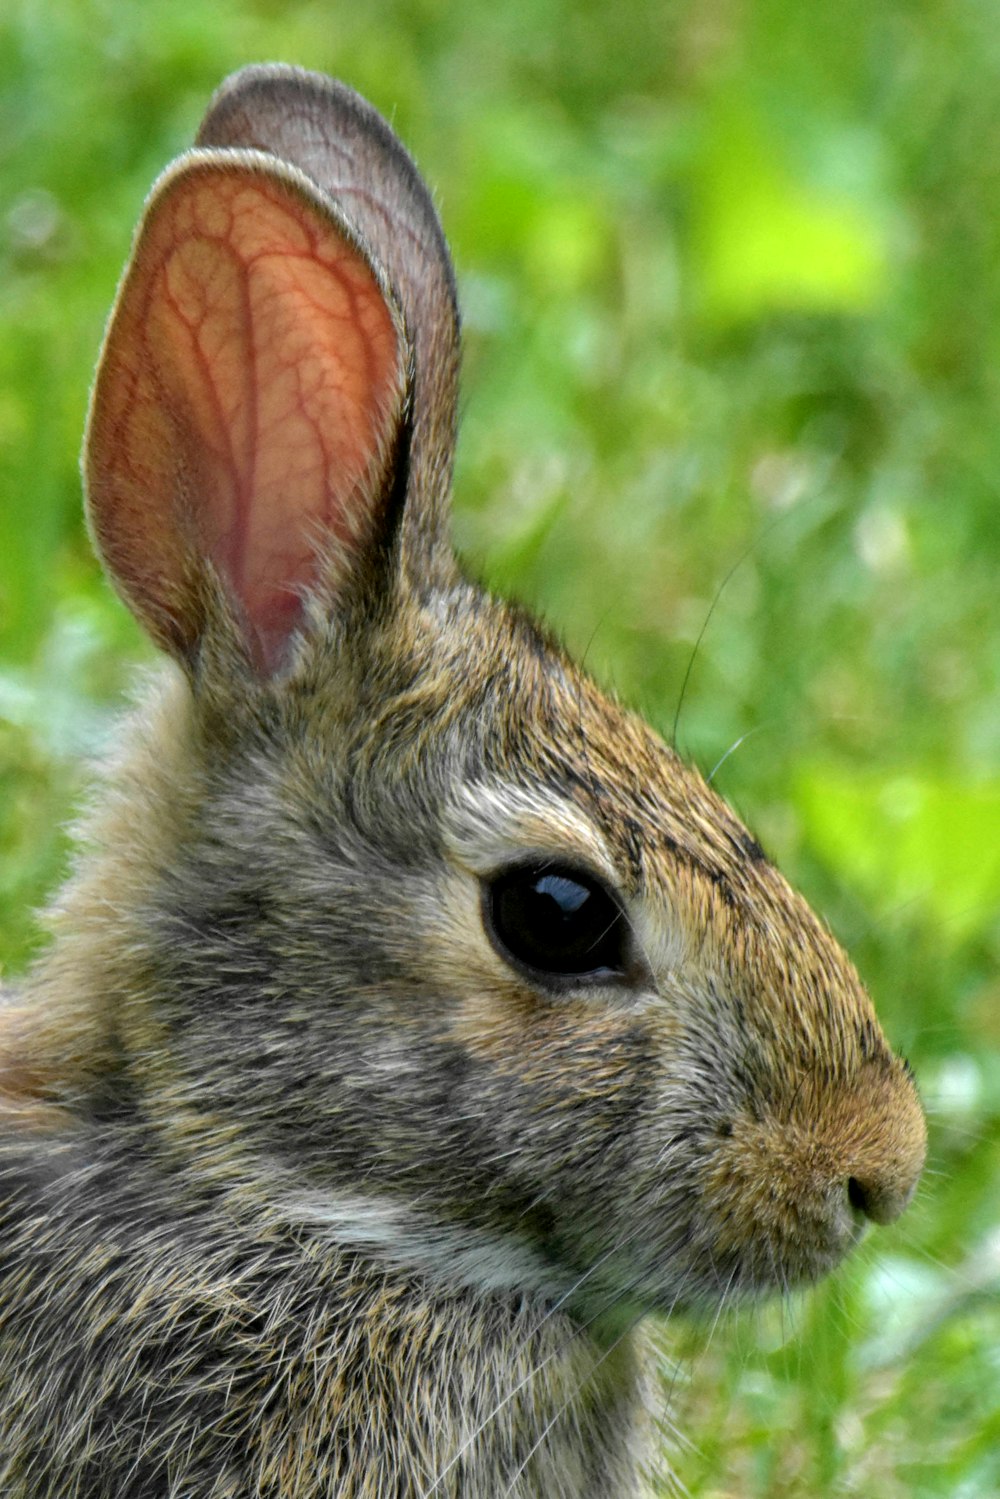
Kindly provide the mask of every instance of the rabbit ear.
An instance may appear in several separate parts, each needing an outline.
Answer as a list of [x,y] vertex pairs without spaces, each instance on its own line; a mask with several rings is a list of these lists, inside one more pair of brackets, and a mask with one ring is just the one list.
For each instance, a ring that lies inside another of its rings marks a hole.
[[402,529],[415,567],[424,580],[450,572],[454,562],[447,536],[447,506],[455,441],[459,360],[459,320],[453,269],[440,222],[428,192],[411,158],[373,107],[347,87],[324,76],[283,65],[250,66],[231,76],[216,93],[198,135],[199,146],[256,147],[298,167],[346,214],[387,274],[415,350],[414,421],[407,500]]
[[258,673],[269,677],[281,666],[304,611],[305,594],[322,580],[333,587],[365,565],[390,516],[407,438],[409,350],[391,294],[354,232],[304,175],[257,152],[195,151],[175,162],[153,189],[112,313],[93,390],[83,457],[92,535],[114,581],[150,635],[184,661],[193,659],[211,620],[220,582],[251,662]]

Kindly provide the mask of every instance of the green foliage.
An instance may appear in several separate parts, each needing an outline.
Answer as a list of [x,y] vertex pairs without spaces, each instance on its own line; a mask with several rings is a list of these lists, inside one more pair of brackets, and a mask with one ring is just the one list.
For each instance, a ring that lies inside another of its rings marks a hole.
[[941,925],[940,940],[962,944],[983,927],[983,912],[995,909],[1000,901],[1000,785],[899,774],[846,774],[841,767],[804,767],[795,778],[794,802],[800,810],[806,837],[824,859],[841,870],[874,905],[910,904]]
[[16,970],[39,940],[29,917],[66,861],[65,820],[133,669],[149,652],[98,576],[80,521],[77,454],[90,372],[132,225],[154,174],[187,142],[210,89],[240,62],[274,56],[339,73],[390,114],[436,186],[460,272],[468,338],[456,526],[471,564],[547,613],[595,671],[670,733],[695,641],[704,627],[679,716],[679,739],[730,797],[855,953],[893,1037],[910,1055],[932,1115],[931,1166],[915,1207],[828,1286],[798,1304],[669,1334],[683,1377],[668,1377],[672,1419],[686,1435],[673,1460],[691,1495],[809,1499],[838,1494],[984,1499],[1000,1491],[1000,1207],[1000,854],[1000,608],[997,603],[1000,358],[1000,30],[988,5],[838,4],[545,0],[492,2],[197,0],[8,0],[0,13],[0,958]]

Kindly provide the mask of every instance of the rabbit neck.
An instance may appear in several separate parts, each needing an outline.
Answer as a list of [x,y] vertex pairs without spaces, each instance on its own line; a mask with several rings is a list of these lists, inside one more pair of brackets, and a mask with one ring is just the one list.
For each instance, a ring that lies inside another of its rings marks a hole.
[[[0,1211],[0,1296],[9,1276],[18,1275],[17,1315],[57,1323],[66,1330],[40,1363],[20,1363],[15,1379],[23,1397],[0,1416],[0,1488],[4,1483],[6,1450],[52,1454],[51,1493],[83,1489],[99,1450],[104,1492],[161,1492],[163,1464],[183,1475],[185,1492],[283,1493],[299,1499],[359,1499],[373,1492],[454,1499],[637,1499],[649,1438],[649,1349],[631,1332],[601,1342],[557,1308],[524,1295],[441,1289],[425,1280],[297,1231],[235,1194],[207,1195],[203,1183],[163,1164],[135,1126],[112,1122],[66,1134],[17,1131],[4,1142],[8,1201]],[[139,1379],[169,1394],[149,1403],[144,1416],[142,1452],[102,1435]],[[116,1332],[88,1356],[81,1355],[75,1333],[82,1309]],[[38,1255],[38,1222],[59,1272],[26,1278],[22,1267]],[[187,1413],[195,1402],[202,1418],[195,1433]]]

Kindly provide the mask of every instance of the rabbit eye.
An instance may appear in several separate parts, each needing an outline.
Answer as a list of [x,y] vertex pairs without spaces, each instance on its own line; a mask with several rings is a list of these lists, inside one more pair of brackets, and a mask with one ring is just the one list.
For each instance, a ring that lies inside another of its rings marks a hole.
[[484,885],[484,915],[487,931],[500,955],[535,976],[601,980],[625,973],[628,925],[622,909],[605,887],[590,874],[568,867],[546,864],[517,866],[494,877]]

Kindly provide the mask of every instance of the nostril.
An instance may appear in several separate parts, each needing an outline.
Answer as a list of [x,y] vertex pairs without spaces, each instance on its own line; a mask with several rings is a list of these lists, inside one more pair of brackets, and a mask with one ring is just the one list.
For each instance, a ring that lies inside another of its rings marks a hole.
[[876,1224],[885,1225],[892,1223],[900,1216],[912,1197],[916,1184],[916,1178],[900,1181],[887,1174],[884,1179],[878,1177],[863,1179],[853,1176],[847,1181],[847,1196],[852,1209]]

